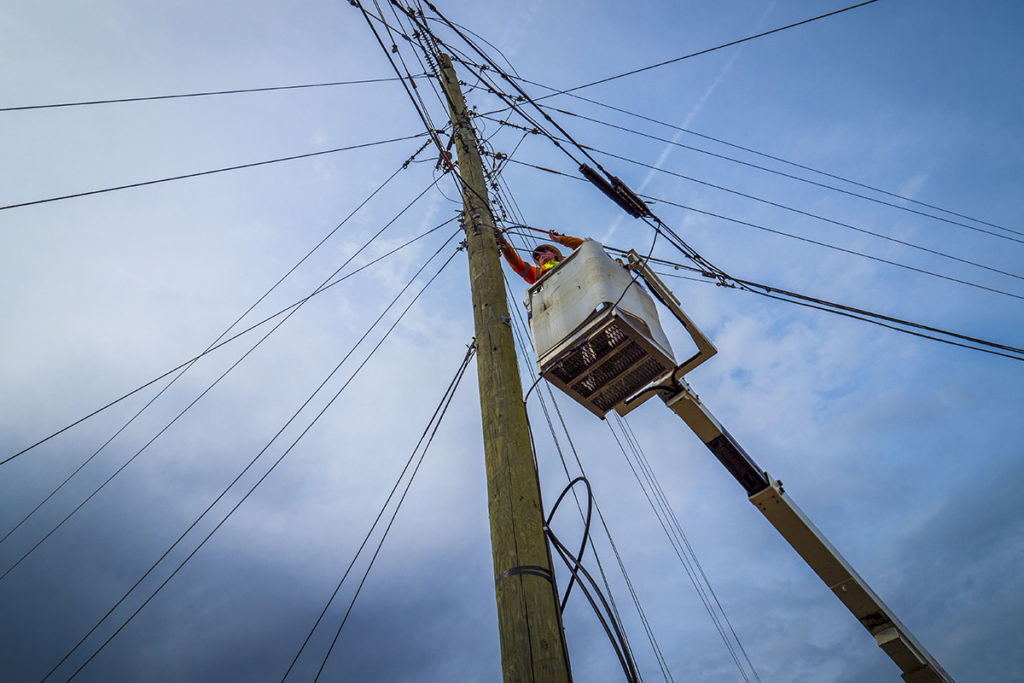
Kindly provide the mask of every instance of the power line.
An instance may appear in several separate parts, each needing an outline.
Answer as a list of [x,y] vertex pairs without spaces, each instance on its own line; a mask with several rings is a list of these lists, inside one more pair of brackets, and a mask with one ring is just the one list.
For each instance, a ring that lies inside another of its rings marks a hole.
[[621,78],[657,68],[733,46],[800,26],[856,9],[877,2],[877,0],[867,0],[860,3],[810,18],[712,47],[688,54],[600,79],[560,91],[559,94],[568,93]]
[[[871,185],[758,150],[673,124],[648,116],[573,93],[564,93],[573,98],[691,135],[778,162],[876,192],[896,199],[942,212],[947,214],[1023,236],[1024,232],[921,201]],[[915,211],[906,207],[850,192],[849,194],[899,209],[963,227],[972,227],[931,214]],[[525,79],[520,80],[553,91],[552,94],[537,98],[541,100],[563,93],[553,87]],[[847,192],[839,188],[834,188],[840,192]],[[800,179],[810,183],[815,182],[805,179]]]
[[824,247],[830,249],[908,270],[932,277],[949,281],[1009,297],[1024,300],[1024,296],[1003,290],[954,277],[854,250],[813,239],[750,222],[697,208],[669,200],[653,197],[648,197],[652,200],[737,224]]
[[[813,308],[882,326],[892,330],[953,345],[964,348],[1024,361],[1024,349],[987,340],[916,322],[882,314],[855,307],[749,280],[733,278],[742,287],[726,284],[729,288],[739,288],[749,292],[792,303]],[[649,262],[662,264],[696,273],[706,278],[699,281],[711,284],[710,279],[717,279],[717,275],[703,272],[698,268],[655,257],[647,257]],[[606,250],[624,254],[628,251],[605,245]],[[949,339],[913,331],[919,330],[945,336]],[[663,276],[682,277],[671,273],[658,273]],[[965,344],[952,340],[961,340],[969,343]]]
[[[194,92],[189,93],[104,99],[20,106],[0,107],[0,112],[72,107],[162,100],[211,96],[316,88],[389,82],[397,80],[397,78],[387,77],[381,78],[301,84],[294,85]],[[414,77],[422,77],[427,74],[420,74]]]
[[382,509],[345,573],[324,609],[324,614],[330,605],[348,574],[386,507],[406,470],[414,457],[416,451],[430,430],[430,434],[414,468],[383,532],[375,550],[352,597],[314,679],[314,683],[318,681],[335,646],[387,537],[395,521],[403,503],[443,420],[459,385],[468,367],[476,348],[475,340],[469,347],[461,365],[447,391],[438,406],[431,421],[433,428],[429,422],[412,453]]
[[227,327],[205,350],[190,362],[140,409],[117,430],[112,436],[97,449],[12,528],[0,540],[0,545],[7,539],[87,465],[161,396],[172,386],[203,356],[210,352],[239,323],[262,302],[285,280],[342,227],[364,206],[397,176],[430,143],[426,143],[366,197],[338,224],[331,230],[265,292]]
[[[551,91],[549,94],[534,98],[537,102],[564,94],[579,100],[692,135],[756,155],[869,190],[903,201],[1002,230],[1011,233],[1024,236],[1024,232],[915,199],[861,182],[732,142],[673,124],[623,108],[580,95],[572,91],[589,86],[583,85],[563,90],[529,79],[514,75],[517,80]],[[935,215],[831,186],[821,184],[822,186],[860,198],[950,224],[976,230],[976,226],[972,226]],[[814,181],[796,176],[788,176],[806,183],[819,184]],[[498,113],[505,110],[501,109],[482,113],[481,116]],[[999,237],[1003,235],[983,230],[978,231]],[[770,169],[764,170],[786,176],[787,174]],[[554,108],[572,116],[586,117]],[[691,149],[714,155],[710,152],[696,148]],[[747,164],[757,168],[762,168],[755,165]],[[737,160],[738,163],[748,163]]]
[[[755,680],[760,681],[760,677],[707,576],[702,565],[664,491],[631,426],[626,418],[615,414],[615,420],[633,454],[637,464],[649,486],[657,505],[651,504],[657,518],[661,509],[661,515],[669,525],[661,524],[670,541],[670,545],[678,546],[677,552],[685,568],[688,563],[683,557],[692,560],[692,567],[687,568],[687,573],[691,572],[695,587],[702,586],[697,591],[699,595],[707,588],[703,596],[707,607],[711,610],[711,598],[725,622]],[[642,488],[644,487],[611,426],[609,421],[608,426]],[[728,641],[722,626],[721,631],[724,640]],[[744,671],[740,666],[741,674],[746,678]]]
[[[919,211],[831,185],[781,171],[665,138],[559,108],[542,105],[557,112],[644,137],[759,170],[875,203],[973,230],[1020,243],[1024,242],[1003,235],[931,214]],[[947,213],[1022,235],[1024,233],[952,212]],[[864,186],[875,191],[896,197],[909,202],[914,202],[914,200],[875,188]],[[819,171],[815,172],[861,186],[861,184]],[[926,206],[942,211],[946,210],[924,204]],[[679,131],[692,132],[679,127]]]
[[473,341],[453,379],[445,391],[438,405],[400,473],[377,515],[352,558],[342,577],[292,660],[282,679],[282,683],[287,679],[315,631],[323,619],[357,560],[380,521],[420,447],[435,420],[440,424],[439,413],[443,416],[449,402],[462,377],[475,350],[475,340]]
[[[306,435],[338,398],[386,340],[427,288],[451,262],[459,251],[455,251],[418,292],[348,379],[269,468],[191,552],[165,579],[75,671],[67,680],[73,679],[122,631],[221,527]],[[49,677],[129,595],[145,578],[234,485],[263,454],[284,430],[321,390],[356,348],[363,341],[436,255],[452,240],[451,236],[424,264],[341,361],[278,432],[246,467],[222,492],[177,540],[94,626],[50,671],[43,680]]]
[[243,330],[223,340],[202,353],[189,359],[69,424],[0,461],[2,465],[31,450],[141,391],[208,354],[220,348],[299,306],[309,299],[318,295],[370,267],[455,220],[451,218],[415,237],[338,279],[334,280],[302,299],[291,304]]
[[[905,269],[925,275],[957,283],[1017,299],[1024,299],[1024,296],[995,288],[891,260],[817,240],[797,235],[765,226],[719,214],[662,198],[644,194],[643,197],[652,201],[659,202],[771,233],[809,243],[863,258]],[[514,159],[510,162],[530,167],[553,174],[571,178],[581,182],[587,181],[573,175]],[[684,251],[688,257],[693,258],[689,253]],[[642,162],[632,162],[645,166]]]
[[[940,250],[934,249],[810,212],[703,180],[674,171],[640,161],[591,146],[586,146],[592,151],[636,165],[754,201],[792,212],[801,215],[908,247],[1020,280],[1024,280],[1024,276],[967,259]],[[484,115],[480,116],[509,127],[521,128],[513,124]],[[1024,244],[1024,241],[1007,236],[995,235],[999,237]],[[672,141],[655,138],[671,144],[679,144]],[[552,173],[551,169],[542,169]]]
[[[1014,273],[989,266],[944,252],[879,233],[793,207],[702,180],[602,150],[594,149],[596,152],[653,170],[677,177],[738,196],[782,209],[841,227],[856,231],[919,250],[1014,278],[1024,280],[1024,277]],[[999,237],[1024,244],[1024,240],[1019,240],[1006,236]]]
[[[55,526],[7,569],[0,576],[0,581],[7,576],[126,468],[170,428],[262,344],[268,338],[290,319],[313,295],[309,295],[297,306],[291,309],[287,315],[253,345],[165,425],[159,431],[84,499]],[[330,275],[317,289],[321,289],[329,282],[357,255],[378,237],[407,210],[432,187],[432,183],[372,237],[341,266]]]
[[186,179],[247,168],[251,168],[260,166],[306,158],[371,147],[423,137],[427,133],[418,133],[410,135],[378,141],[284,157],[180,175],[81,192],[65,195],[0,206],[0,211],[93,195]]

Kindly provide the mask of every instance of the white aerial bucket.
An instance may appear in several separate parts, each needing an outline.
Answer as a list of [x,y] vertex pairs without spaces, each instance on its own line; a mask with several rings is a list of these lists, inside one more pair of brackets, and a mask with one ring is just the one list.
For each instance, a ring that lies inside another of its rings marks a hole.
[[527,290],[526,301],[540,374],[592,412],[602,417],[661,375],[676,367],[669,342],[660,324],[654,301],[633,274],[608,256],[600,243],[588,239],[570,255]]

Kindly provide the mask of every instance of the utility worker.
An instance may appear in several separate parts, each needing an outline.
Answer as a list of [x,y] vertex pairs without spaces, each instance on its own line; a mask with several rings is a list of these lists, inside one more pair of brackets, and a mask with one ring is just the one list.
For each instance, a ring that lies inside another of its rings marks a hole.
[[[561,252],[556,246],[549,244],[542,244],[533,249],[532,256],[536,266],[528,266],[499,232],[497,236],[500,250],[506,260],[514,271],[521,276],[527,283],[532,284],[542,277],[547,271],[557,265],[564,258]],[[584,240],[549,230],[548,234],[550,238],[560,244],[573,250],[583,244]]]

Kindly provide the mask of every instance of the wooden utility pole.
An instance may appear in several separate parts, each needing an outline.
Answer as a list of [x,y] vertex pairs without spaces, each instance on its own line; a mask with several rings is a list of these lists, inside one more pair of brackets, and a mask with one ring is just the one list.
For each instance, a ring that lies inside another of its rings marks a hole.
[[463,96],[449,56],[440,54],[441,84],[447,97],[455,136],[464,205],[464,218],[476,335],[479,383],[487,477],[491,539],[504,681],[512,683],[568,683],[571,678],[549,554],[544,530],[538,476],[533,460],[506,296],[483,167]]

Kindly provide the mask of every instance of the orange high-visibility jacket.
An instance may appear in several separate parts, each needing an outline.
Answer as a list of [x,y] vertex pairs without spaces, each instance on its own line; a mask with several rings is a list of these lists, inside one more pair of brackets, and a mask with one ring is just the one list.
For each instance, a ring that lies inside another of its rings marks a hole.
[[[499,246],[504,257],[514,271],[521,276],[528,284],[533,284],[548,270],[558,264],[560,260],[549,261],[542,267],[527,265],[509,244],[505,241],[503,237],[499,236]],[[561,235],[555,239],[562,245],[572,249],[579,247],[584,240],[567,235]]]

